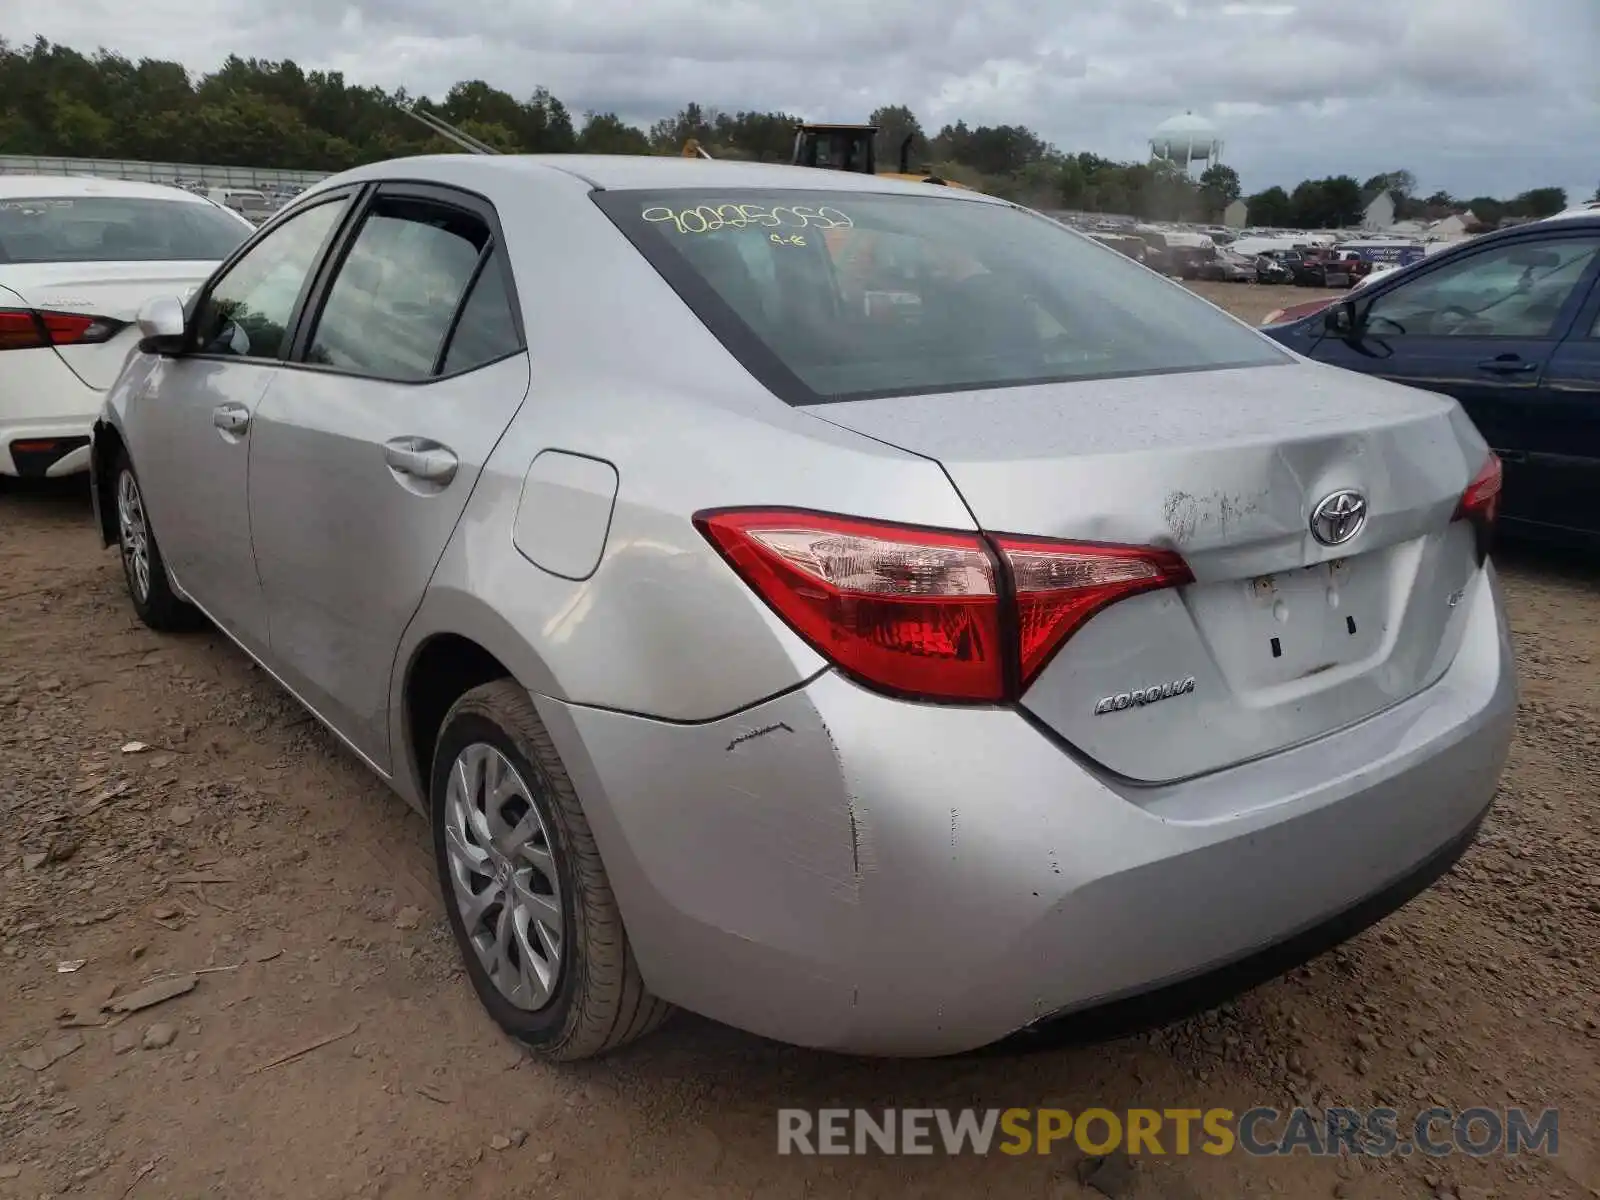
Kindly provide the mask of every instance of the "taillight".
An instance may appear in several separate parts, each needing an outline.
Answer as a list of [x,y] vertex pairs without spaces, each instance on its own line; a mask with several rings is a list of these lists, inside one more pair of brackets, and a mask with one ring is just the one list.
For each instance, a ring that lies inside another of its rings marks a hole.
[[126,327],[126,322],[95,315],[23,309],[0,309],[0,351],[104,343]]
[[1477,550],[1480,563],[1489,551],[1500,504],[1503,482],[1503,468],[1498,455],[1491,451],[1488,458],[1464,491],[1459,501],[1453,519],[1471,521],[1476,531]]
[[1072,634],[1103,607],[1139,592],[1190,582],[1192,575],[1175,552],[939,530],[792,510],[723,510],[698,514],[694,522],[741,577],[791,627],[844,672],[867,685],[893,694],[951,702],[994,703],[1019,696]]
[[895,693],[951,700],[993,702],[1003,699],[1005,674],[999,614],[999,581],[992,555],[978,535],[883,524],[827,515],[781,510],[736,510],[699,514],[695,522],[749,586],[821,654],[863,682]]
[[1009,570],[1011,589],[1015,604],[1021,691],[1027,688],[1066,640],[1096,613],[1118,601],[1141,592],[1192,583],[1192,573],[1178,553],[1151,548],[1068,543],[995,534],[993,540]]

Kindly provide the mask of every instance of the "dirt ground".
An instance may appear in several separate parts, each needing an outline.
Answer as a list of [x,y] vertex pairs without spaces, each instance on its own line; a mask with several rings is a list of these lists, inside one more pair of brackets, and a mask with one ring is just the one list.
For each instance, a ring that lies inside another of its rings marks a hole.
[[[114,554],[97,547],[82,487],[27,488],[0,493],[0,1197],[624,1197],[638,1199],[991,1196],[1070,1200],[1104,1194],[1078,1182],[1078,1152],[1020,1158],[779,1158],[774,1111],[780,1107],[1232,1107],[1312,1105],[1560,1108],[1559,1156],[1352,1161],[1196,1156],[1145,1159],[1111,1194],[1165,1200],[1325,1197],[1533,1200],[1600,1195],[1600,827],[1594,783],[1600,759],[1600,564],[1510,548],[1501,557],[1522,673],[1520,732],[1495,810],[1476,847],[1440,885],[1349,945],[1202,1018],[1110,1044],[928,1062],[865,1062],[774,1045],[683,1014],[640,1045],[602,1062],[555,1068],[528,1060],[494,1029],[473,998],[442,919],[424,826],[218,633],[158,638],[134,620]],[[198,971],[192,990],[132,1014],[103,1017],[102,1002],[160,976]],[[1220,285],[1204,289],[1252,320],[1303,291]]]

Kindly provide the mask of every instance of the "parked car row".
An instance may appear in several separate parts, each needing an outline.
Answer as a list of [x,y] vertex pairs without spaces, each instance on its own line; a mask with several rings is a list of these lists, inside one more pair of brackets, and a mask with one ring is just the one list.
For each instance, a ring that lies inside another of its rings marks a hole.
[[1225,247],[1215,247],[1209,251],[1201,250],[1180,265],[1177,274],[1185,280],[1279,284],[1291,282],[1295,279],[1292,266],[1280,259],[1269,254],[1251,256],[1238,253]]

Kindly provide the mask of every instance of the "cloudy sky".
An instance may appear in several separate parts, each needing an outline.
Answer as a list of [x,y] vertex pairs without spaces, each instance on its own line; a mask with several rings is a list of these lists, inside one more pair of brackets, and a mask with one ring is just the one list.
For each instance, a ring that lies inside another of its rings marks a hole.
[[578,113],[609,109],[644,124],[691,101],[727,109],[786,110],[817,119],[862,120],[880,103],[908,103],[931,132],[947,121],[1027,124],[1061,148],[1133,159],[1161,119],[1189,109],[1215,120],[1248,191],[1313,175],[1412,169],[1424,193],[1505,194],[1554,183],[1587,200],[1600,178],[1600,0],[1096,0],[1094,4],[977,0],[580,0],[209,0],[71,0],[53,5],[0,0],[0,33],[17,43],[38,34],[90,51],[98,43],[127,55],[175,58],[196,70],[211,70],[230,52],[340,70],[353,80],[439,96],[457,79],[478,77],[521,96],[542,82]]

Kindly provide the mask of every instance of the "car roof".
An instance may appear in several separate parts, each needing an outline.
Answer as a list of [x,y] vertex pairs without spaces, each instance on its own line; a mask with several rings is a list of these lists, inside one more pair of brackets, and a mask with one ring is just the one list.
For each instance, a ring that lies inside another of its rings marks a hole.
[[1563,211],[1543,219],[1549,221],[1565,221],[1589,217],[1595,217],[1600,218],[1600,199],[1595,199]]
[[404,177],[406,167],[422,168],[428,178],[462,182],[485,182],[488,177],[528,176],[558,172],[604,190],[774,189],[888,193],[926,196],[936,189],[938,195],[995,203],[1005,202],[978,193],[859,173],[787,165],[666,156],[552,154],[546,155],[483,155],[449,154],[395,159],[359,167],[320,182],[318,189],[363,179]]
[[96,177],[39,174],[35,175],[0,174],[0,199],[11,198],[24,199],[40,197],[74,198],[99,196],[121,198],[144,198],[206,204],[211,201],[174,186]]
[[1467,246],[1476,247],[1538,236],[1548,236],[1551,232],[1550,225],[1558,222],[1563,232],[1570,229],[1600,231],[1600,210],[1592,212],[1568,213],[1559,216],[1532,221],[1483,234],[1452,243],[1447,250],[1439,252],[1434,258],[1444,254],[1452,254]]

